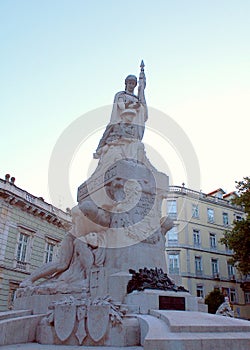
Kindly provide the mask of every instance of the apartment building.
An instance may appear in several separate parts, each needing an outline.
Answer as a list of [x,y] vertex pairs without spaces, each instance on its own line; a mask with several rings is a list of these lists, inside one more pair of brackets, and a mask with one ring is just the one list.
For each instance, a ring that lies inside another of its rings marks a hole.
[[0,178],[0,311],[4,311],[12,308],[15,292],[22,280],[31,272],[46,262],[53,261],[57,254],[59,245],[64,236],[71,221],[71,217],[69,212],[65,212],[47,203],[41,198],[36,197],[15,185],[15,178],[7,174],[4,180]]
[[191,294],[203,298],[211,291],[215,288],[219,288],[225,296],[228,296],[233,306],[234,312],[236,317],[250,319],[250,291],[243,288],[244,284],[241,275],[234,266],[230,263],[230,259],[232,252],[226,246],[221,244],[220,241],[225,231],[230,228],[234,220],[239,220],[244,216],[244,212],[242,208],[231,203],[231,199],[237,194],[234,193],[226,194],[221,188],[208,194],[194,191],[183,186],[170,186],[168,197],[165,210],[174,221],[174,227],[166,234],[166,256],[169,275],[178,283],[183,285],[189,290]]

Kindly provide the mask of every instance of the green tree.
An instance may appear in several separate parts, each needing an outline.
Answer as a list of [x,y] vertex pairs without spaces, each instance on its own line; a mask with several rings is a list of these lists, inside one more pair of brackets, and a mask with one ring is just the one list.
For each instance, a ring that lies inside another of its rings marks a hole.
[[224,301],[224,296],[220,291],[219,289],[215,289],[209,293],[206,297],[205,300],[205,304],[209,305],[208,306],[208,313],[210,313],[215,314],[218,308]]
[[234,221],[232,230],[224,232],[224,236],[221,240],[221,243],[223,243],[233,250],[233,255],[231,260],[242,274],[246,276],[246,275],[250,274],[250,177],[244,177],[242,181],[236,182],[236,188],[238,191],[238,195],[232,202],[243,207],[245,211],[246,215],[242,220],[238,221]]

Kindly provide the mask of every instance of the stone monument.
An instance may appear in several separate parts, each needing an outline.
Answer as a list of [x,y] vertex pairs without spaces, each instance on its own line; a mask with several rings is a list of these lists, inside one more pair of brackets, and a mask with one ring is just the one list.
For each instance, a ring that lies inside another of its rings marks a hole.
[[[5,334],[1,345],[20,342],[36,341],[42,344],[54,344],[90,346],[130,346],[143,345],[145,349],[179,349],[178,344],[185,345],[187,337],[194,345],[196,349],[203,349],[200,336],[196,332],[202,332],[203,338],[207,339],[205,325],[214,323],[209,317],[204,319],[205,314],[198,312],[198,300],[182,287],[177,285],[168,277],[165,254],[165,233],[173,227],[173,221],[162,215],[162,201],[167,198],[168,186],[168,176],[156,170],[147,157],[142,139],[148,115],[148,110],[145,97],[146,79],[142,60],[138,82],[137,77],[129,74],[125,80],[125,90],[118,92],[115,96],[110,120],[94,154],[94,158],[98,160],[96,169],[89,179],[79,186],[77,196],[78,204],[72,210],[72,226],[62,243],[58,261],[45,264],[21,283],[15,302],[15,312],[8,316],[11,320],[0,325],[0,334]],[[250,326],[242,320],[242,324],[231,324],[225,329],[232,333],[235,326],[244,347],[246,338],[242,337],[238,329],[250,332]],[[19,331],[13,340],[7,324],[14,325]],[[218,350],[224,348],[218,341]],[[216,321],[215,332],[220,322]],[[138,94],[134,92],[138,84]],[[191,332],[183,337],[183,332]]]
[[[78,205],[72,209],[72,227],[62,243],[59,261],[46,264],[29,276],[26,280],[21,283],[22,290],[19,291],[19,295],[42,294],[57,292],[66,293],[83,293],[83,288],[87,295],[93,295],[94,291],[93,282],[97,283],[98,296],[108,293],[114,294],[111,276],[118,273],[126,273],[129,280],[129,269],[137,270],[141,268],[160,268],[166,273],[165,244],[165,234],[172,226],[172,221],[166,217],[162,217],[161,212],[162,200],[167,197],[168,185],[168,176],[157,171],[147,158],[142,140],[148,114],[144,91],[146,86],[143,60],[142,62],[137,96],[133,93],[137,83],[137,77],[130,74],[125,80],[125,91],[118,92],[115,96],[110,120],[94,154],[94,158],[98,159],[98,164],[96,169],[89,179],[79,186],[77,195]],[[43,277],[47,278],[45,282],[35,285],[33,283]],[[123,301],[124,295],[117,295],[118,301]]]

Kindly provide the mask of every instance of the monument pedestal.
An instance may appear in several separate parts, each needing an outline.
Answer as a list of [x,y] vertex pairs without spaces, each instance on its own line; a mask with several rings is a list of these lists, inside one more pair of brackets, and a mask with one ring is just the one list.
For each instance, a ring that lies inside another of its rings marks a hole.
[[198,311],[198,303],[197,298],[186,292],[177,292],[173,291],[155,290],[147,289],[143,291],[134,291],[126,296],[125,301],[129,309],[130,307],[133,309],[135,305],[139,308],[139,314],[149,314],[151,310],[173,310],[194,311]]

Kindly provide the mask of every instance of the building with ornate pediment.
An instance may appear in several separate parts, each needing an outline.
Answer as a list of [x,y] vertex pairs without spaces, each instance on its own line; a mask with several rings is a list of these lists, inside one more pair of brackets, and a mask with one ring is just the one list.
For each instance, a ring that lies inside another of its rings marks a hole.
[[174,221],[175,225],[166,235],[166,253],[168,272],[175,281],[189,290],[191,294],[203,298],[211,291],[218,287],[224,295],[229,297],[231,303],[236,317],[250,319],[250,292],[249,283],[242,277],[234,266],[230,263],[230,259],[232,252],[224,245],[220,243],[223,233],[230,228],[234,220],[240,220],[244,216],[244,212],[242,208],[231,203],[231,199],[237,194],[234,192],[227,194],[220,188],[208,194],[194,191],[183,186],[170,186],[166,206],[166,210]]
[[59,245],[66,232],[71,222],[71,216],[69,212],[65,212],[44,201],[43,198],[36,197],[15,185],[15,178],[11,177],[7,174],[4,180],[0,178],[0,312],[12,308],[15,292],[21,281],[25,279],[32,271],[46,262],[52,261],[57,255]]

